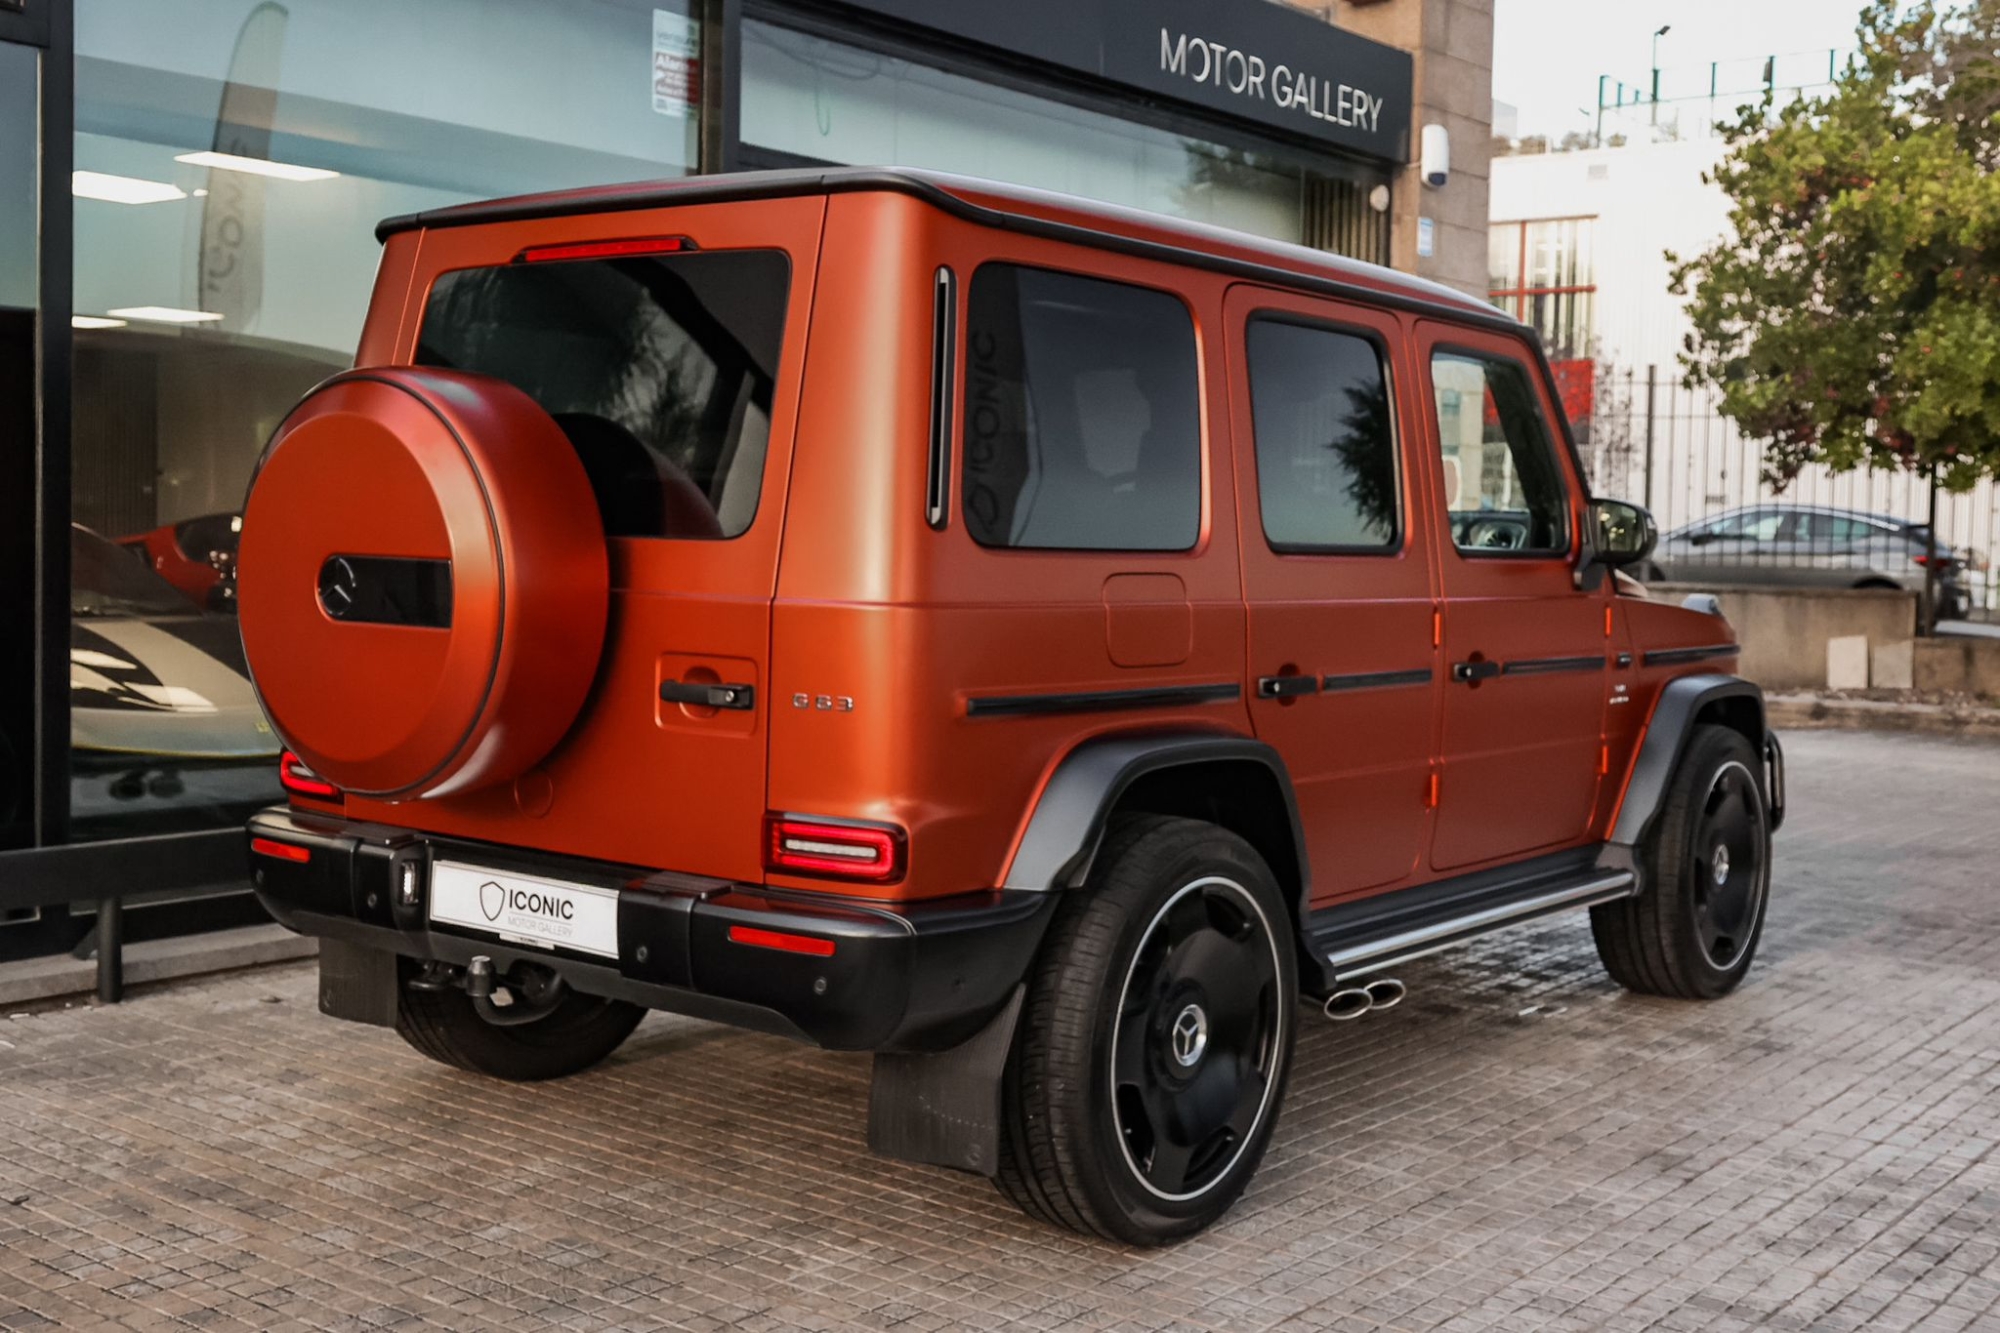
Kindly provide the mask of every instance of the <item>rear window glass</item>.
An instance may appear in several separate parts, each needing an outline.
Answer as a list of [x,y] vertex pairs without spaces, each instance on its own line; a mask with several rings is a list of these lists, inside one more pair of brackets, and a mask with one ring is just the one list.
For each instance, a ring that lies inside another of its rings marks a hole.
[[1091,278],[990,263],[976,270],[969,293],[963,483],[966,526],[980,544],[997,547],[1152,551],[1185,550],[1194,546],[1200,522],[1200,431],[1197,356],[1191,317],[1181,301],[1164,293]]
[[608,536],[714,539],[737,537],[755,517],[764,466],[789,286],[790,263],[783,252],[757,250],[522,264],[448,272],[435,282],[428,301],[417,353],[418,364],[491,375],[514,384],[550,413],[571,441],[591,480]]

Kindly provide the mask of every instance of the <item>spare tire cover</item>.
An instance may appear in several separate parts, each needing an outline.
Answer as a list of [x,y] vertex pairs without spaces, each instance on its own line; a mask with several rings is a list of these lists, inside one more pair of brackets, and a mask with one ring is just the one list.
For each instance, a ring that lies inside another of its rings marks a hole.
[[495,378],[424,368],[373,368],[342,373],[313,390],[283,422],[259,463],[246,505],[239,554],[239,614],[250,671],[278,734],[316,773],[352,793],[388,799],[443,795],[513,779],[546,755],[571,727],[590,687],[604,642],[610,576],[602,523],[585,471],[561,429],[528,395]]

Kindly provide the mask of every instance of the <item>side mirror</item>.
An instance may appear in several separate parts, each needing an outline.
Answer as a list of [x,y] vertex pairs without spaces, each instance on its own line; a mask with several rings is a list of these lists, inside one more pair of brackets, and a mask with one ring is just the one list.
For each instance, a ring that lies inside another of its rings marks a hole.
[[1619,568],[1643,561],[1654,551],[1658,538],[1657,527],[1651,515],[1642,507],[1618,500],[1594,499],[1590,502],[1593,559],[1596,564],[1611,568]]

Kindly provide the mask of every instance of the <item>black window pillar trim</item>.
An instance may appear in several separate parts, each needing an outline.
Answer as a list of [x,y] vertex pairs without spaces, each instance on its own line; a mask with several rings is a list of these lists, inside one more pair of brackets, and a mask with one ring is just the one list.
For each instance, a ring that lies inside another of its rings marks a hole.
[[36,494],[36,671],[32,810],[36,846],[50,846],[67,840],[69,826],[70,752],[69,650],[72,483],[71,407],[72,397],[73,209],[70,181],[74,159],[74,6],[67,0],[52,0],[36,9],[45,18],[47,43],[41,65],[39,310],[36,344],[39,396],[35,450]]
[[703,67],[710,75],[704,87],[703,110],[705,120],[698,171],[702,174],[731,173],[742,169],[741,88],[743,0],[707,0],[703,7]]

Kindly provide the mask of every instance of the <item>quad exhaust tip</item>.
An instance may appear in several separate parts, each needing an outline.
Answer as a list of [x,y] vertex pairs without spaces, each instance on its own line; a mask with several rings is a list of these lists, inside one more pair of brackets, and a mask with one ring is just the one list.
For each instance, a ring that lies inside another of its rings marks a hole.
[[1363,985],[1336,990],[1325,1002],[1324,1013],[1328,1019],[1338,1022],[1354,1021],[1372,1012],[1391,1009],[1401,1003],[1408,991],[1403,982],[1393,978],[1379,978]]

